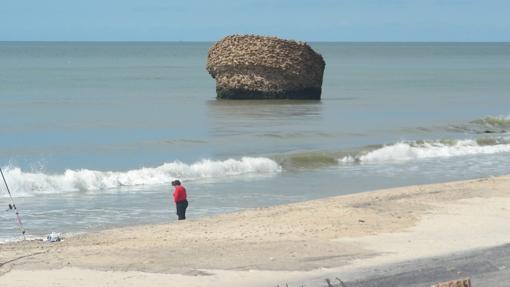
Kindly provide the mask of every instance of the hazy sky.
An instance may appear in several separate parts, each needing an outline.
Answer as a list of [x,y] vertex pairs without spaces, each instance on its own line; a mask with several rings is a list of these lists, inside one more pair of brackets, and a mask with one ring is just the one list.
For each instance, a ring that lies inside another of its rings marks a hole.
[[273,35],[307,41],[510,41],[510,0],[321,0],[185,0],[43,0],[0,0],[0,41],[32,40],[93,41],[211,41],[232,33]]

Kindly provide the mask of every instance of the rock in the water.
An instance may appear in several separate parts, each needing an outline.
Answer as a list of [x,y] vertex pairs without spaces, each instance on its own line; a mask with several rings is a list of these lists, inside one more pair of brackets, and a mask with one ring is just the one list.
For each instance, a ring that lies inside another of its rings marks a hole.
[[310,46],[303,42],[284,40],[274,37],[247,35],[233,35],[224,38],[212,46],[209,50],[207,66],[207,70],[216,81],[217,98],[222,99],[307,99],[320,100],[322,81],[325,63],[321,55],[312,50]]

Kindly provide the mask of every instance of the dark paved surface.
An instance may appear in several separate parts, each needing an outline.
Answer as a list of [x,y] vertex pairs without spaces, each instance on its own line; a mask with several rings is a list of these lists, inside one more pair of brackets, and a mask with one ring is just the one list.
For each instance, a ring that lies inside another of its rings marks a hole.
[[[332,274],[329,277],[334,287],[341,286],[335,278],[336,277],[343,279],[346,287],[398,287],[402,286],[411,287],[429,287],[434,284],[440,282],[467,277],[471,277],[473,287],[510,287],[510,243],[502,246],[441,257],[423,259],[375,268],[356,274]],[[323,278],[306,282],[298,283],[297,286],[313,287],[317,286],[327,286]]]

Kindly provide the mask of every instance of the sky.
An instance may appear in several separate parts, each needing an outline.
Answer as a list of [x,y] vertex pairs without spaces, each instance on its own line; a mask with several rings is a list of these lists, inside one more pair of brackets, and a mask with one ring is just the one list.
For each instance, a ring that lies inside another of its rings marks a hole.
[[482,42],[486,41],[503,42],[510,41],[510,0],[504,0],[257,0],[69,0],[0,0],[0,41],[214,41],[230,34],[254,34],[271,35],[305,41],[401,41]]

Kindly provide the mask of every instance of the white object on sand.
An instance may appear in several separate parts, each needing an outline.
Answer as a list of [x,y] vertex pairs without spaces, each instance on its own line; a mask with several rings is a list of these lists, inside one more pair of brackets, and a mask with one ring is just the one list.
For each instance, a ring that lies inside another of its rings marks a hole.
[[52,232],[47,236],[47,241],[50,242],[59,242],[63,240],[63,239],[60,233]]

